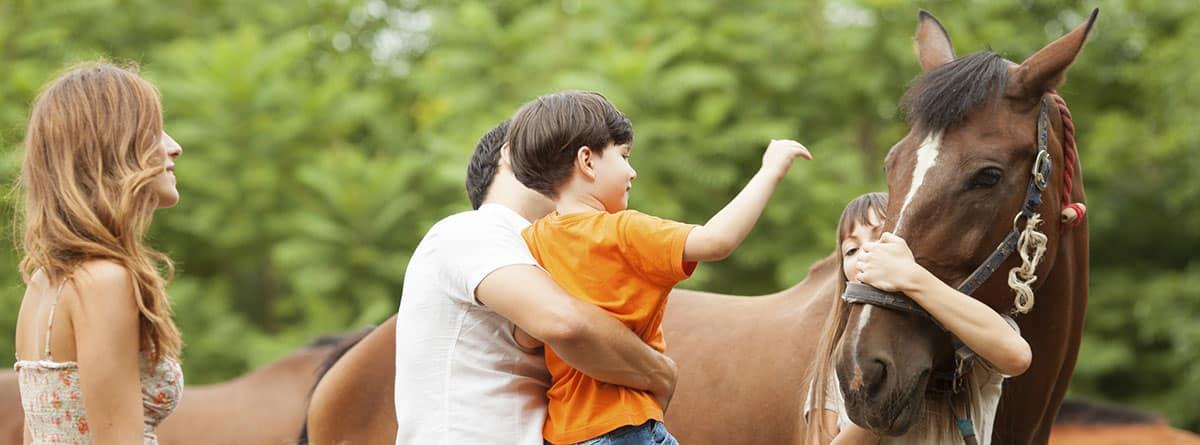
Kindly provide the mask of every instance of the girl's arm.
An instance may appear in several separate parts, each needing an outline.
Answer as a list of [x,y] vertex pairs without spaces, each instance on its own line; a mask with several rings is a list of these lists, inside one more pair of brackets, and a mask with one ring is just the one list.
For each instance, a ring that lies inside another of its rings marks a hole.
[[857,280],[887,292],[903,292],[915,301],[994,368],[998,372],[1010,376],[1020,375],[1028,369],[1031,361],[1030,345],[998,313],[983,303],[958,291],[940,280],[915,262],[912,253],[903,239],[890,233],[885,233],[877,243],[869,243],[865,246],[857,264],[858,271]]
[[690,232],[684,247],[684,261],[714,261],[726,258],[740,245],[758,220],[776,186],[785,176],[792,162],[797,156],[811,161],[811,156],[806,148],[797,142],[788,140],[772,140],[763,158],[763,165],[741,192],[703,226],[698,226]]
[[847,426],[845,430],[840,431],[829,445],[875,445],[879,443],[879,436],[866,429],[862,428],[851,422]]

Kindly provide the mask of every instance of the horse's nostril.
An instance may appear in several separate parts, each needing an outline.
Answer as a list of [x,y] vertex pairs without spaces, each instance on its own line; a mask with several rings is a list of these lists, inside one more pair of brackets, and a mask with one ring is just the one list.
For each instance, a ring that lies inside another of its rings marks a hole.
[[891,370],[891,361],[883,357],[878,357],[871,360],[866,366],[864,370],[864,383],[866,383],[867,394],[872,400],[887,392],[889,380],[889,374]]

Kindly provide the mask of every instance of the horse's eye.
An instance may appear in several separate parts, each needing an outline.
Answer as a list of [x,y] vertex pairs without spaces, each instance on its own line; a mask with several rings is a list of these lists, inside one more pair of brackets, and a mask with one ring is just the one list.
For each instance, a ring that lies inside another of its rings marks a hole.
[[1000,181],[1003,175],[1003,171],[1001,169],[994,167],[987,167],[976,173],[971,179],[968,185],[968,190],[983,189],[987,189],[996,186]]

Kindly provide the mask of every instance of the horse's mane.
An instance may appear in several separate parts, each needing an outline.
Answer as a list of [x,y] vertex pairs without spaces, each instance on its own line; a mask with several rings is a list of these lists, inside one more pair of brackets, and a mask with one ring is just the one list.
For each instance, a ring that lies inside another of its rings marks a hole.
[[[341,345],[348,340],[355,338],[359,338],[365,335],[362,330],[338,335],[327,335],[318,337],[302,347],[301,349],[314,349]],[[373,327],[368,327],[364,328],[368,334]]]
[[902,100],[902,108],[914,128],[920,128],[928,132],[942,131],[954,128],[963,123],[967,116],[976,109],[1001,97],[1007,82],[1009,62],[994,52],[980,51],[954,60],[923,74],[913,81]]
[[[311,397],[317,386],[323,378],[334,365],[338,361],[355,346],[376,329],[376,326],[367,326],[357,332],[335,336],[322,336],[310,343],[307,347],[313,347],[333,345],[337,345],[322,362],[315,371],[316,377],[312,387],[308,390],[308,396],[311,402]],[[296,445],[305,445],[309,444],[306,414]]]
[[1062,403],[1054,424],[1093,425],[1147,425],[1164,423],[1163,419],[1153,414],[1131,408],[1084,400],[1068,399]]

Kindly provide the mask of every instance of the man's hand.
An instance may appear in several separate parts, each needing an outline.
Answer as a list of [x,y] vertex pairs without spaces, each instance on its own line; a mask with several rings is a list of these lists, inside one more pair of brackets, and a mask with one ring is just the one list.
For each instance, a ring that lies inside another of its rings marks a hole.
[[673,359],[666,357],[670,374],[669,378],[663,380],[668,385],[660,388],[651,389],[651,392],[659,403],[665,413],[675,391],[678,379],[678,368]]

